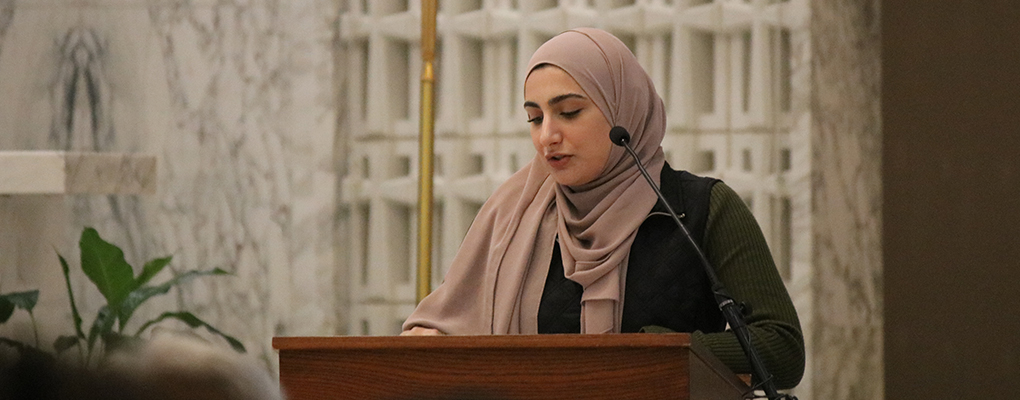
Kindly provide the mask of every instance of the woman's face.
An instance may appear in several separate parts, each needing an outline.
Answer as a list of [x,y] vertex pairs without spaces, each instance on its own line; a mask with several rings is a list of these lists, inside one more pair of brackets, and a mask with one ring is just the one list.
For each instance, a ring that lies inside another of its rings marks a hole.
[[566,186],[576,186],[585,184],[597,178],[607,163],[610,155],[612,144],[609,138],[610,124],[602,113],[572,77],[560,68],[549,65],[537,69],[531,72],[525,83],[525,109],[528,115],[531,137],[540,159],[544,160],[556,182]]

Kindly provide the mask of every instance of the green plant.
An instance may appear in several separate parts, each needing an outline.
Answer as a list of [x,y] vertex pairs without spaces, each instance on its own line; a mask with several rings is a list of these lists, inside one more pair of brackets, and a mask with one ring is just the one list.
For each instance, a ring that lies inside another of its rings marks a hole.
[[82,328],[82,319],[76,304],[70,281],[70,269],[64,257],[58,254],[67,287],[75,331],[74,335],[60,336],[53,345],[59,354],[77,345],[85,364],[93,359],[93,351],[97,342],[101,340],[104,351],[137,339],[147,328],[168,319],[177,319],[192,328],[204,327],[210,332],[223,338],[237,351],[245,352],[243,344],[235,338],[225,334],[187,311],[165,312],[140,326],[133,335],[124,333],[130,319],[139,306],[154,297],[168,293],[171,288],[200,276],[209,275],[227,275],[227,271],[217,268],[205,271],[193,270],[176,275],[160,285],[149,285],[150,281],[170,263],[172,257],[157,258],[145,263],[138,276],[134,276],[133,268],[125,260],[123,251],[119,247],[103,240],[95,229],[86,227],[82,233],[79,245],[81,252],[81,269],[106,300],[106,304],[100,308],[86,336]]
[[[35,347],[39,347],[39,341],[38,330],[33,312],[33,307],[37,304],[39,293],[38,289],[29,291],[4,294],[0,295],[0,323],[6,323],[17,308],[25,310],[29,313],[32,323],[35,340]],[[0,341],[14,347],[21,348],[26,347],[22,343],[6,338],[0,338]]]

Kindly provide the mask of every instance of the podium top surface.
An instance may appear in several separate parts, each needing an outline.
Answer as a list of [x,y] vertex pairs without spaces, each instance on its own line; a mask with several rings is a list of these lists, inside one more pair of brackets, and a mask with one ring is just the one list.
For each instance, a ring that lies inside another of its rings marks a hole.
[[697,354],[708,350],[692,344],[689,334],[678,333],[672,334],[636,334],[615,334],[595,335],[573,334],[531,335],[460,335],[438,336],[339,336],[317,337],[274,337],[272,343],[274,348],[278,350],[377,349],[397,347],[407,349],[422,348],[434,349],[443,348],[474,349],[500,347],[529,348],[535,349],[546,348],[620,348],[639,347],[643,348],[668,347],[690,347]]

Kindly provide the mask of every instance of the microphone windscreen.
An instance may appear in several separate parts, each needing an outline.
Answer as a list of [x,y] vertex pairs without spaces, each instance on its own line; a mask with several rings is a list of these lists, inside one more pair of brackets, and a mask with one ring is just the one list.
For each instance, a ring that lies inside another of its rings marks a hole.
[[630,140],[630,136],[626,129],[621,126],[614,126],[610,131],[610,138],[613,143],[619,146],[622,146]]

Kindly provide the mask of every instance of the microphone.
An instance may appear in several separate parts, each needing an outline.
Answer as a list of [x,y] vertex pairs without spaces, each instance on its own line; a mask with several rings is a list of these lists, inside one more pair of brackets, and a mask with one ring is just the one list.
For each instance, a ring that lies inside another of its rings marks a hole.
[[610,131],[610,138],[613,143],[619,146],[625,146],[630,140],[630,136],[627,130],[621,126],[614,126]]
[[752,390],[762,389],[768,399],[788,399],[797,400],[792,396],[778,393],[772,378],[750,340],[750,333],[741,311],[742,306],[737,304],[726,290],[716,275],[713,267],[688,230],[683,224],[641,162],[640,158],[629,144],[631,138],[629,133],[623,126],[613,126],[609,133],[611,141],[616,145],[624,147],[633,158],[640,172],[654,191],[700,260],[709,280],[714,296],[725,319],[736,336],[759,382]]

